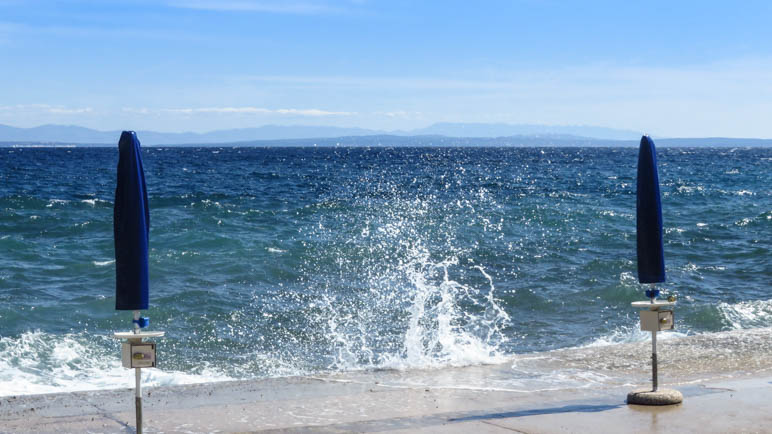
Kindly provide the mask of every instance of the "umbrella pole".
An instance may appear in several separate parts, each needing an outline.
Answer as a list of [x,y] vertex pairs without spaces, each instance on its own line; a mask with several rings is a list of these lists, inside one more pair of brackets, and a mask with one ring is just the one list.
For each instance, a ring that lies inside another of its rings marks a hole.
[[652,332],[652,377],[653,391],[657,391],[658,385],[657,359],[657,351],[656,347],[657,343],[656,338],[657,340],[657,332],[653,331]]
[[137,434],[142,434],[142,408],[141,385],[141,368],[135,368],[136,374],[136,395],[135,399],[136,419],[136,430]]
[[[658,383],[657,360],[657,331],[652,331],[652,357],[651,355],[652,363],[652,390],[656,392],[658,388]],[[655,284],[651,285],[652,294],[656,294],[655,289]],[[650,302],[655,303],[655,297],[652,297]]]
[[[137,434],[142,434],[142,405],[141,382],[141,368],[135,368],[135,401],[136,423],[136,430]],[[135,309],[134,314],[134,333],[136,334],[140,333],[140,327],[139,325],[140,311]]]

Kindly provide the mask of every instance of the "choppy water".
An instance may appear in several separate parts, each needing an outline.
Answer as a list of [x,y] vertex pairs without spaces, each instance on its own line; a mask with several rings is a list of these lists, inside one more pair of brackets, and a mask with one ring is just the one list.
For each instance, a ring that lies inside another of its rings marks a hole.
[[[524,148],[436,148],[432,149],[336,148],[146,148],[143,155],[151,207],[151,329],[164,329],[168,336],[159,341],[159,370],[144,370],[148,384],[165,384],[378,368],[428,368],[504,362],[516,354],[645,340],[629,303],[644,297],[635,275],[635,167],[638,149]],[[133,378],[120,366],[118,343],[109,337],[113,331],[130,329],[130,312],[114,312],[112,205],[118,149],[45,149],[1,148],[0,153],[0,395],[129,386]],[[676,313],[678,334],[691,334],[772,327],[772,189],[772,149],[671,149],[659,149],[668,280],[662,289],[680,297]],[[529,375],[513,368],[513,382]]]

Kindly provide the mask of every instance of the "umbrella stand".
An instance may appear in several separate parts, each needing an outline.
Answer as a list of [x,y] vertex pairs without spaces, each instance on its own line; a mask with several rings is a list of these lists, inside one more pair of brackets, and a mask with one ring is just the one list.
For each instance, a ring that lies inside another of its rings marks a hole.
[[164,336],[164,332],[143,332],[142,329],[148,326],[149,320],[140,316],[140,311],[149,308],[149,236],[150,218],[148,197],[142,162],[140,143],[134,131],[122,131],[118,146],[119,151],[113,220],[116,266],[116,310],[133,310],[133,332],[116,332],[113,337],[126,340],[121,345],[122,366],[135,370],[135,397],[137,433],[142,433],[142,413],[141,368],[151,368],[156,366],[156,347],[154,342],[143,342],[144,338]]
[[628,404],[653,405],[668,405],[682,402],[682,394],[676,390],[670,389],[658,389],[657,331],[673,330],[674,326],[674,315],[673,308],[677,302],[672,297],[665,301],[655,299],[659,292],[652,283],[651,289],[646,291],[646,295],[651,299],[647,301],[631,302],[633,308],[643,309],[639,312],[642,331],[650,331],[652,336],[652,351],[651,355],[652,367],[652,389],[640,389],[629,393],[627,399]]
[[651,285],[644,293],[649,300],[633,302],[632,306],[639,309],[641,331],[651,331],[652,341],[651,361],[652,365],[652,390],[641,389],[630,392],[627,397],[627,404],[656,405],[668,405],[682,402],[682,394],[674,389],[658,389],[657,332],[674,329],[674,313],[672,308],[675,304],[675,297],[668,297],[667,301],[656,300],[660,292],[656,287],[657,283],[666,281],[664,254],[662,209],[655,144],[647,134],[641,138],[639,149],[636,188],[636,241],[638,282]]
[[127,368],[131,368],[135,369],[135,399],[136,421],[136,433],[142,434],[142,402],[141,379],[141,369],[155,367],[156,365],[156,344],[148,341],[143,341],[143,339],[164,336],[165,332],[161,331],[142,331],[141,329],[149,323],[148,319],[140,317],[140,311],[135,309],[133,322],[134,326],[133,331],[129,332],[118,332],[114,333],[114,337],[118,339],[126,339],[122,344],[122,365]]

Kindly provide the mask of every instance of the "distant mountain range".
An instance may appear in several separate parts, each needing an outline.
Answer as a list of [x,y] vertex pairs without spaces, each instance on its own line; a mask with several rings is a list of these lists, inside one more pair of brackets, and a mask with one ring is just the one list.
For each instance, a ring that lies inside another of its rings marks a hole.
[[[144,146],[202,145],[281,146],[507,146],[636,146],[642,133],[633,131],[591,126],[560,126],[469,123],[437,123],[427,127],[406,131],[386,131],[325,126],[289,126],[269,125],[252,128],[221,130],[204,133],[167,133],[151,131],[136,131]],[[88,146],[111,146],[117,143],[121,131],[101,131],[76,126],[46,125],[30,128],[18,128],[0,124],[0,146],[63,145]],[[684,139],[656,139],[659,146],[744,146],[757,147],[772,146],[772,140],[761,139],[706,138]]]
[[640,138],[641,133],[634,131],[591,126],[556,126],[525,124],[514,125],[510,124],[498,123],[489,124],[485,123],[436,123],[431,126],[407,132],[403,135],[438,135],[452,137],[465,137],[487,138],[521,136],[547,136],[551,137],[568,136],[610,140],[632,140]]
[[[424,128],[407,131],[391,131],[323,126],[312,126],[294,125],[290,126],[268,125],[259,127],[211,131],[206,133],[167,133],[151,131],[137,131],[142,143],[148,145],[213,144],[263,140],[303,139],[390,135],[395,136],[421,136],[474,137],[489,138],[493,137],[554,135],[589,137],[603,139],[635,139],[639,134],[635,132],[599,127],[577,126],[549,126],[469,123],[438,123]],[[23,142],[71,143],[88,144],[111,144],[116,143],[121,131],[101,131],[76,126],[46,125],[30,128],[22,128],[0,125],[0,142],[18,141]]]

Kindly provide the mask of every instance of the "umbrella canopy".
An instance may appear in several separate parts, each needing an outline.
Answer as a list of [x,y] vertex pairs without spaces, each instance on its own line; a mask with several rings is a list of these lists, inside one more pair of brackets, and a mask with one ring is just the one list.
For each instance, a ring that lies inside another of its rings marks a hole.
[[656,154],[654,143],[649,136],[643,136],[640,142],[637,177],[637,248],[638,278],[640,283],[656,283],[665,281],[665,274],[661,204]]
[[123,131],[119,141],[119,159],[117,171],[117,183],[114,207],[114,234],[116,266],[116,310],[140,310],[148,308],[149,278],[148,265],[149,213],[148,201],[139,141],[134,131]]

